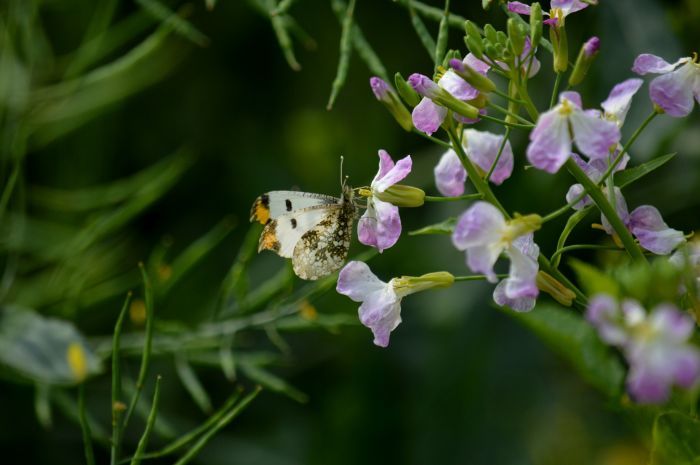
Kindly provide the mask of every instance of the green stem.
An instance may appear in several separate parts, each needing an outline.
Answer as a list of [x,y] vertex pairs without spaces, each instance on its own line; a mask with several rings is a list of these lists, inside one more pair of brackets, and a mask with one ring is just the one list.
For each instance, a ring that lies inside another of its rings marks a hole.
[[509,101],[515,102],[516,103],[523,104],[526,102],[523,100],[517,99],[497,89],[496,89],[492,92],[499,96]]
[[418,130],[414,127],[412,130],[412,132],[422,137],[448,149],[452,146],[447,142],[432,136],[430,136]]
[[571,157],[566,161],[566,167],[575,179],[581,184],[597,206],[608,220],[610,224],[617,234],[630,256],[635,260],[646,262],[644,255],[641,250],[613,207],[598,186],[585,173],[576,163]]
[[79,419],[80,421],[84,446],[86,462],[87,465],[95,465],[94,451],[92,445],[92,435],[89,424],[87,419],[85,401],[85,384],[81,383],[79,387],[78,400]]
[[549,108],[551,109],[555,104],[557,100],[559,87],[561,82],[562,76],[563,73],[556,73],[556,77],[550,100],[550,103]]
[[567,252],[577,250],[601,250],[624,251],[618,247],[614,246],[599,245],[591,244],[577,244],[563,247],[557,250],[553,253],[551,257],[551,261],[555,261],[559,256]]
[[138,465],[140,464],[145,451],[156,420],[158,404],[160,395],[160,391],[161,375],[157,376],[151,410],[147,420],[146,426],[137,446],[137,448],[133,458],[132,457],[131,465]]
[[510,133],[511,127],[506,127],[505,133],[498,152],[496,157],[489,170],[485,178],[486,182],[488,183],[499,161],[504,150],[504,148],[508,140]]
[[121,440],[122,428],[121,415],[124,408],[121,398],[121,394],[120,353],[120,340],[124,317],[129,306],[132,295],[130,291],[127,295],[115,325],[112,342],[112,378],[111,401],[112,423],[112,440],[110,458],[111,465],[117,465]]
[[536,126],[532,124],[524,124],[510,123],[500,119],[492,117],[488,115],[480,115],[480,118],[497,123],[498,124],[508,127],[524,129],[532,129]]
[[485,196],[479,193],[472,194],[468,194],[460,196],[451,197],[433,196],[425,196],[424,200],[427,202],[447,202],[465,200],[476,200],[481,199]]
[[[454,279],[455,282],[472,281],[479,281],[488,280],[487,276],[483,275],[469,275],[467,276],[455,276]],[[508,274],[499,274],[498,273],[497,278],[501,279],[509,277],[508,276]]]
[[487,106],[491,107],[499,111],[504,114],[512,117],[524,124],[530,125],[534,124],[532,122],[518,115],[511,112],[507,109],[491,102],[487,102]]

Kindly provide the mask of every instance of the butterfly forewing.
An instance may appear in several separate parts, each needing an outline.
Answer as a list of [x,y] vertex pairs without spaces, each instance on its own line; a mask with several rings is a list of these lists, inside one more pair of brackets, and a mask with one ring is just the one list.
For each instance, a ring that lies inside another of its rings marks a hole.
[[336,203],[331,205],[317,205],[296,210],[290,213],[279,216],[275,219],[270,219],[267,223],[260,237],[258,251],[267,249],[273,251],[283,257],[292,258],[295,247],[304,234],[311,230],[329,215],[329,212],[340,209],[340,205]]
[[257,198],[251,209],[250,220],[266,224],[271,220],[298,210],[316,206],[337,204],[340,200],[334,197],[321,194],[295,191],[271,191]]
[[328,211],[326,216],[314,227],[304,234],[294,248],[292,259],[294,272],[302,279],[315,280],[332,273],[341,268],[347,257],[352,235],[352,229],[356,208],[351,201],[344,201],[334,209]]

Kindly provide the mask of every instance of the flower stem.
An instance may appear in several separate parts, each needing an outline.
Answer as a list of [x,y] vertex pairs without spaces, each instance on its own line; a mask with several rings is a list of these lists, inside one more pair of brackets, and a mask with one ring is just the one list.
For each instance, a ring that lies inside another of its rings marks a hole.
[[465,200],[476,200],[484,198],[483,194],[477,193],[469,194],[459,196],[452,197],[432,196],[425,196],[423,201],[430,202],[447,202]]
[[582,185],[588,194],[608,220],[620,239],[630,256],[636,261],[647,262],[641,250],[613,207],[594,181],[591,180],[572,158],[569,158],[566,163],[566,167],[575,179]]
[[557,250],[553,253],[551,257],[551,261],[555,261],[559,256],[570,251],[577,250],[601,250],[624,251],[618,247],[614,246],[599,245],[593,244],[576,244],[563,247]]
[[493,108],[504,114],[512,117],[524,124],[533,124],[533,123],[525,118],[511,112],[507,109],[499,105],[495,104],[489,101],[486,105]]
[[511,127],[506,127],[505,133],[498,152],[496,157],[489,170],[485,178],[485,182],[489,182],[492,175],[499,161],[504,150],[504,148],[508,140],[510,133]]
[[524,104],[526,102],[523,100],[519,100],[521,99],[514,98],[506,93],[503,92],[497,89],[496,89],[492,92],[507,100],[512,101],[516,103]]
[[533,129],[535,126],[532,124],[526,124],[510,123],[500,119],[492,117],[488,115],[480,115],[480,118],[497,123],[498,124],[508,127],[524,129]]
[[556,102],[561,81],[563,73],[558,72],[557,74],[556,72],[556,77],[555,81],[550,100],[550,104],[549,106],[550,110],[554,106]]
[[[478,281],[487,280],[487,276],[483,275],[468,275],[466,276],[455,276],[454,279],[455,282],[462,281]],[[495,275],[500,279],[507,278],[509,274],[499,274]]]
[[451,145],[447,142],[442,140],[435,137],[430,136],[420,131],[413,127],[412,132],[424,138],[433,142],[446,148],[451,148]]

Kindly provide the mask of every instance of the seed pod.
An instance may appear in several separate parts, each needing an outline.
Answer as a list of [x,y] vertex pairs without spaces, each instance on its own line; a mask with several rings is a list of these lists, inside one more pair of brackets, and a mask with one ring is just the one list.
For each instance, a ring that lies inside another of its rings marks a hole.
[[537,1],[531,5],[530,16],[530,34],[531,46],[534,50],[538,46],[542,36],[543,21],[541,5]]

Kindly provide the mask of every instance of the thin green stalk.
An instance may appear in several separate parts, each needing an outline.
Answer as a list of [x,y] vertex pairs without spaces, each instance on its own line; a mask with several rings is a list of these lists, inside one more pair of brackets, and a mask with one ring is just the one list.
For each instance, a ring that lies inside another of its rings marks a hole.
[[652,112],[635,131],[633,134],[612,163],[605,172],[597,185],[602,186],[605,182],[612,174],[632,145],[647,126],[659,113],[653,110]]
[[510,123],[500,119],[492,117],[488,115],[480,115],[480,118],[497,123],[506,127],[518,128],[523,129],[532,129],[536,126],[532,124],[526,124]]
[[496,157],[489,170],[485,178],[486,182],[488,183],[499,161],[504,150],[504,148],[508,140],[510,133],[511,127],[506,127],[505,133],[498,152]]
[[479,193],[475,193],[471,194],[467,194],[459,196],[452,197],[432,196],[425,196],[424,199],[427,202],[448,202],[466,200],[476,200],[484,198],[483,194]]
[[126,428],[135,408],[143,388],[150,363],[153,332],[154,307],[153,306],[153,289],[145,267],[142,262],[138,264],[140,268],[144,285],[145,302],[146,310],[146,318],[145,337],[140,369],[137,379],[136,387],[128,408],[122,427]]
[[[513,70],[511,74],[511,78],[516,84],[519,96],[523,99],[523,104],[528,114],[533,121],[538,121],[539,113],[531,98],[527,89],[527,81],[521,83],[519,72],[520,74],[520,67],[516,66],[513,66]],[[534,125],[530,127],[534,128]]]
[[292,42],[287,29],[287,25],[284,19],[284,15],[273,15],[269,11],[271,24],[285,59],[292,70],[297,71],[301,70],[301,66],[297,60],[294,51]]
[[499,96],[509,101],[516,102],[514,103],[524,104],[525,102],[526,101],[514,98],[506,93],[503,92],[498,89],[496,89],[492,92]]
[[450,143],[437,138],[432,136],[430,136],[418,130],[414,127],[412,130],[412,132],[419,136],[431,141],[441,146],[449,149],[451,147]]
[[142,455],[146,449],[152,430],[156,420],[158,404],[160,395],[160,385],[162,377],[159,374],[156,379],[152,407],[147,420],[146,426],[137,446],[136,451],[130,465],[139,465],[142,459]]
[[603,193],[598,187],[585,173],[576,163],[571,157],[566,161],[566,167],[575,179],[583,186],[587,193],[605,216],[625,247],[629,254],[633,259],[646,263],[646,258],[630,233],[618,215],[614,208]]
[[[593,208],[591,205],[585,208],[576,212],[569,217],[558,239],[556,249],[560,249],[564,247],[567,239],[573,230],[585,217]],[[561,259],[561,255],[551,258],[552,265],[554,268],[558,268]]]
[[551,96],[549,108],[551,109],[555,104],[557,100],[558,96],[558,92],[560,85],[563,73],[556,73],[556,77]]
[[342,22],[342,28],[340,44],[340,52],[336,75],[332,84],[331,94],[326,107],[327,110],[331,110],[339,92],[345,83],[348,71],[352,49],[352,37],[353,17],[356,0],[350,0],[349,4],[345,11],[345,15]]
[[[454,279],[455,282],[472,281],[481,281],[486,280],[489,278],[487,276],[483,275],[469,275],[465,276],[455,276]],[[509,274],[499,274],[495,276],[500,279],[507,278]]]
[[541,270],[549,274],[559,281],[572,291],[576,296],[576,301],[582,306],[586,306],[587,298],[580,289],[576,286],[562,273],[558,269],[554,268],[549,260],[541,253],[538,257],[538,262]]
[[292,5],[295,1],[296,0],[283,0],[281,1],[280,1],[276,8],[270,13],[273,16],[282,15],[288,12],[288,11]]
[[592,244],[576,244],[574,245],[566,246],[559,249],[554,252],[551,257],[551,261],[554,261],[558,258],[563,254],[575,250],[606,250],[619,251],[621,252],[625,250],[615,246],[598,245]]
[[441,64],[446,53],[449,30],[449,18],[450,14],[449,10],[450,0],[445,0],[445,4],[442,17],[439,24],[439,30],[435,48],[434,51],[434,56],[435,70]]
[[82,433],[86,462],[87,465],[95,465],[94,453],[92,443],[92,435],[86,414],[85,395],[85,384],[81,383],[78,389],[78,403],[79,417]]
[[115,325],[112,342],[112,378],[111,401],[112,429],[112,436],[110,458],[111,465],[117,464],[121,440],[122,428],[121,415],[124,410],[124,405],[121,400],[121,394],[120,351],[120,343],[123,321],[131,300],[132,293],[128,292],[123,305]]
[[184,465],[190,462],[201,450],[215,434],[229,423],[251,402],[255,399],[261,390],[259,386],[239,403],[239,404],[223,417],[206,433],[188,450],[186,454],[181,457],[174,465]]
[[507,109],[501,106],[489,101],[487,104],[487,106],[491,107],[506,115],[510,116],[516,119],[522,123],[529,125],[533,125],[533,123],[527,119],[521,116],[511,112]]

